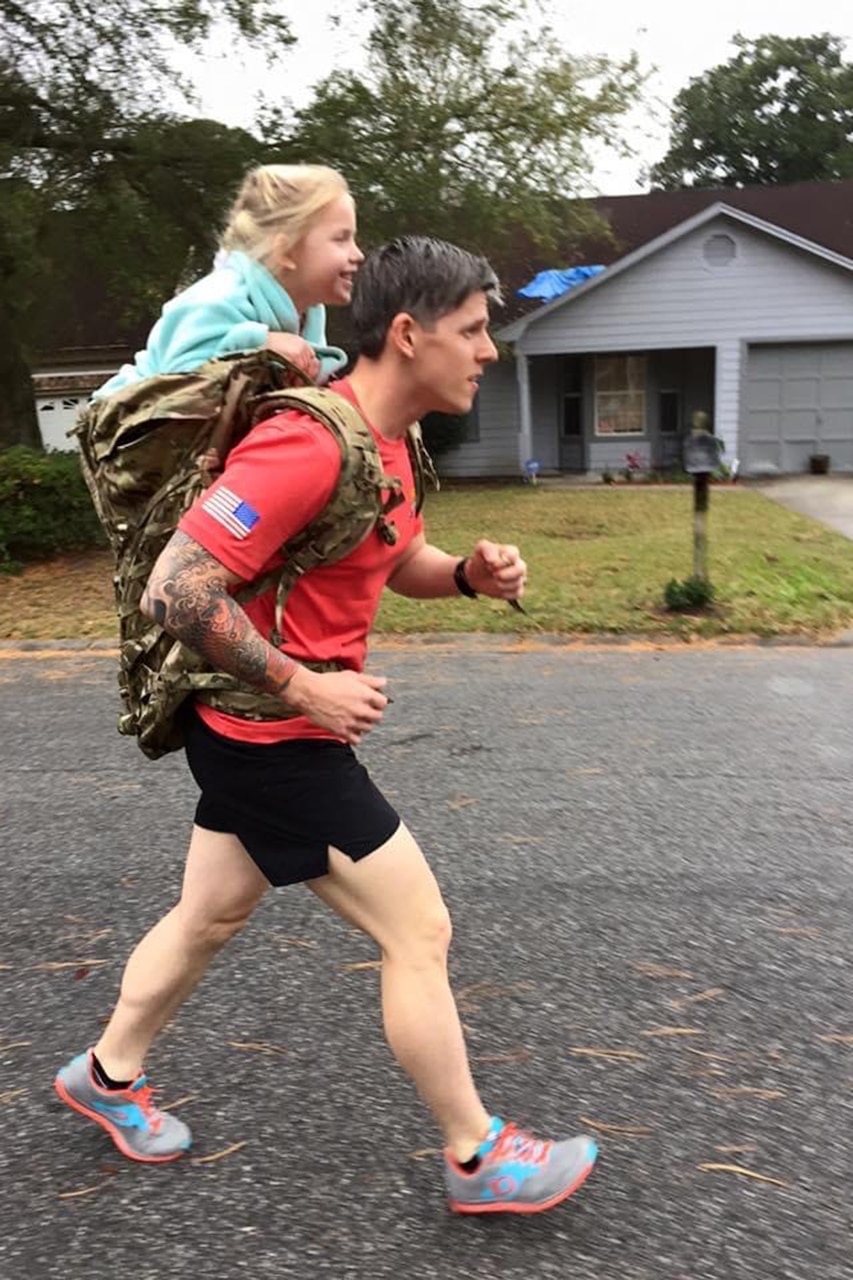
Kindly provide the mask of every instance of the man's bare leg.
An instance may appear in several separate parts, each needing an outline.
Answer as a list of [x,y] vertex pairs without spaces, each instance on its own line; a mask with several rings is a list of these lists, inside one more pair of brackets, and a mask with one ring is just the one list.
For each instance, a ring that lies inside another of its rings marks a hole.
[[356,863],[336,849],[330,849],[330,875],[308,882],[313,892],[340,915],[375,939],[382,952],[382,998],[385,1033],[394,1055],[432,1111],[454,1156],[462,1162],[472,1157],[489,1130],[489,1118],[472,1079],[465,1042],[447,972],[447,955],[451,934],[450,919],[434,877],[417,843],[403,824],[382,847]]
[[193,827],[179,903],[138,943],[125,968],[119,1001],[95,1049],[98,1060],[112,1080],[134,1079],[154,1038],[192,992],[217,952],[246,922],[269,884],[235,836]]

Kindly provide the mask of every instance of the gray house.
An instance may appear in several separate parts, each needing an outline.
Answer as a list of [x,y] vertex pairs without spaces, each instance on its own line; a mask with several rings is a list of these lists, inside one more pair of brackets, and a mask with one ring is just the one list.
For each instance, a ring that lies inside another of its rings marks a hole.
[[446,476],[520,475],[528,459],[536,459],[543,471],[582,473],[624,468],[629,454],[648,467],[667,467],[680,462],[682,436],[696,410],[707,411],[725,445],[724,461],[738,460],[741,475],[807,471],[811,454],[827,454],[833,470],[853,471],[853,258],[750,212],[717,200],[612,262],[604,272],[496,331],[515,356],[491,368],[482,381],[474,429],[468,440],[441,459]]

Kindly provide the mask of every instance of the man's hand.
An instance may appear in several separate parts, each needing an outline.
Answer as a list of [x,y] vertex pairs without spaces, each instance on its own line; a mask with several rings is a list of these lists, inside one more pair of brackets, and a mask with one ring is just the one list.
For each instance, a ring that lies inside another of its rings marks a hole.
[[527,577],[527,566],[520,556],[518,548],[511,545],[499,544],[483,539],[476,544],[474,551],[466,560],[465,576],[471,587],[480,594],[510,601],[518,601],[523,595]]
[[285,688],[284,697],[290,707],[309,718],[313,724],[328,730],[355,747],[361,740],[380,720],[389,700],[382,691],[388,679],[350,671],[319,673],[300,666]]
[[299,368],[311,381],[315,381],[320,369],[320,363],[313,349],[307,341],[297,335],[274,331],[269,331],[265,348],[288,360]]

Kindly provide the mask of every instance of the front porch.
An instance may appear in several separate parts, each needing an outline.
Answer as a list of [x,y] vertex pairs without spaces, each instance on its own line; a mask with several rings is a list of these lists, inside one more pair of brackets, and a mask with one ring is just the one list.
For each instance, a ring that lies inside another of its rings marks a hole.
[[629,352],[569,353],[562,355],[517,355],[520,419],[520,470],[529,458],[538,461],[541,474],[580,474],[622,470],[628,463],[628,455],[635,455],[643,469],[668,470],[680,467],[682,440],[695,412],[704,411],[714,423],[715,393],[715,349],[708,347]]

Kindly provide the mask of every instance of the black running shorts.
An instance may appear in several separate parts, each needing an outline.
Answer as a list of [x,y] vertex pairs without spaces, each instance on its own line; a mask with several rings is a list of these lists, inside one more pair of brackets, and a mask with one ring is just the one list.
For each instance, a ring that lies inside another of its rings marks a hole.
[[189,713],[186,728],[186,754],[190,769],[201,791],[194,822],[204,829],[236,835],[270,883],[278,887],[328,874],[328,847],[332,845],[357,861],[384,844],[400,826],[400,818],[375,785],[348,745],[330,740],[304,739],[268,744],[250,744],[226,738],[207,727],[197,714]]

